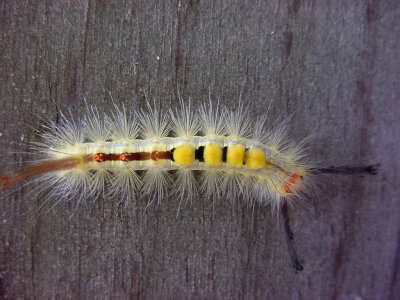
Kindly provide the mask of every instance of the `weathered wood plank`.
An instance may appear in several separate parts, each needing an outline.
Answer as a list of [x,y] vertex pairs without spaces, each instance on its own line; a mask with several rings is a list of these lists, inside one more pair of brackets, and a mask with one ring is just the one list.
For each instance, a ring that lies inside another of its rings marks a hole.
[[334,299],[396,299],[400,298],[399,273],[400,213],[399,194],[400,128],[399,119],[400,71],[399,4],[394,1],[225,1],[139,1],[135,2],[55,1],[19,2],[3,1],[0,5],[1,54],[0,59],[0,128],[1,154],[20,149],[9,141],[34,140],[34,131],[23,123],[38,127],[41,122],[38,117],[53,119],[57,116],[54,102],[78,115],[84,111],[83,96],[102,111],[111,105],[110,93],[116,103],[143,107],[147,96],[168,107],[175,105],[178,91],[186,99],[191,97],[195,108],[207,99],[209,93],[225,105],[234,107],[241,100],[249,105],[254,114],[265,114],[269,101],[273,101],[271,122],[295,112],[289,130],[290,135],[301,139],[311,134],[310,153],[315,160],[333,164],[358,165],[381,162],[380,173],[374,177],[325,175],[320,197],[311,199],[312,208],[290,207],[288,212],[294,236],[294,244],[305,269],[296,273],[290,265],[282,221],[279,226],[268,207],[257,207],[254,212],[227,199],[216,204],[204,199],[183,207],[176,218],[178,202],[171,197],[158,206],[145,210],[147,199],[141,198],[125,207],[117,204],[118,199],[99,200],[90,207],[81,206],[75,212],[72,204],[59,205],[48,213],[36,213],[41,199],[29,195],[26,188],[12,196],[2,195],[0,205],[0,293],[3,298],[108,298],[112,296],[147,298],[209,298]]

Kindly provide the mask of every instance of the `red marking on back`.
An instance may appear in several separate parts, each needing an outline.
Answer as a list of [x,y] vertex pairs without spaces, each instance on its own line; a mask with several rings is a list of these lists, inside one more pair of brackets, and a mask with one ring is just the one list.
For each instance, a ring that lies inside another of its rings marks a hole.
[[151,152],[151,160],[153,160],[157,161],[159,157],[159,152],[158,151],[155,151]]
[[97,161],[95,162],[118,161],[122,161],[126,162],[133,161],[139,161],[152,160],[156,161],[160,159],[171,159],[172,156],[171,151],[154,151],[150,152],[142,152],[128,153],[116,154],[98,153],[91,156],[90,160]]
[[284,184],[284,188],[286,193],[292,193],[291,187],[294,185],[296,185],[298,180],[300,177],[297,173],[293,173],[290,177]]

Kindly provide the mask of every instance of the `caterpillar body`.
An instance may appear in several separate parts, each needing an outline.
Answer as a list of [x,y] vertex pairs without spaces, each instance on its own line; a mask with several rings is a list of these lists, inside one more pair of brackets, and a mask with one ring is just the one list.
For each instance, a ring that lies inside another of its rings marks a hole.
[[43,142],[34,144],[34,149],[44,155],[39,161],[20,170],[6,173],[0,176],[0,188],[4,189],[20,181],[27,180],[37,183],[36,192],[47,191],[47,197],[60,201],[76,197],[78,201],[96,197],[101,193],[117,196],[123,199],[132,199],[138,194],[159,202],[171,189],[181,199],[195,199],[201,192],[207,197],[222,197],[227,196],[231,198],[242,196],[250,201],[257,201],[278,208],[287,200],[299,197],[310,185],[311,168],[305,157],[302,143],[292,143],[285,140],[285,123],[274,130],[268,130],[266,115],[253,122],[249,110],[240,105],[234,110],[223,109],[210,103],[201,107],[196,114],[189,105],[180,100],[180,107],[165,114],[148,104],[148,110],[133,113],[114,105],[114,110],[108,115],[100,115],[96,108],[88,107],[87,114],[81,122],[76,122],[62,114],[60,122],[49,122],[44,127],[44,131],[39,133]]

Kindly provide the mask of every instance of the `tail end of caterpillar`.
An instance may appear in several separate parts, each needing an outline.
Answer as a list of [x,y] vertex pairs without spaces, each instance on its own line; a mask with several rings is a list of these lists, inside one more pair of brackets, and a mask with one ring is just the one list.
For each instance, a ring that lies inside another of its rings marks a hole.
[[81,157],[77,156],[71,156],[69,157],[52,160],[48,160],[42,161],[36,164],[30,165],[25,168],[18,170],[13,172],[8,175],[6,174],[0,175],[0,190],[3,190],[17,183],[41,174],[70,169],[77,167],[80,164],[84,163],[88,158]]
[[10,176],[2,175],[0,175],[0,190],[3,190],[10,186],[12,183],[10,182],[11,180]]

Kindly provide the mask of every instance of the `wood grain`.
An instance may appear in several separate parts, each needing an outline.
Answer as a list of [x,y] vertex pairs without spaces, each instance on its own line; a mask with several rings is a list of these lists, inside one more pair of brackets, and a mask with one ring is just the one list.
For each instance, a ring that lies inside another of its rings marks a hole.
[[[0,298],[206,298],[313,299],[400,299],[400,195],[399,191],[400,133],[400,50],[400,6],[398,1],[171,1],[1,1],[0,6],[0,140],[3,170],[20,161],[18,152],[27,149],[20,141],[36,141],[33,128],[40,126],[43,119],[56,120],[57,114],[55,103],[64,111],[69,109],[77,120],[84,112],[84,98],[101,111],[107,111],[113,102],[139,108],[150,98],[168,108],[176,106],[178,93],[197,107],[211,95],[225,105],[235,108],[241,98],[256,115],[265,114],[271,101],[271,124],[295,112],[289,127],[289,134],[298,140],[310,136],[310,156],[324,165],[361,165],[381,163],[380,172],[377,176],[338,175],[320,175],[320,195],[305,199],[312,206],[308,209],[296,204],[288,208],[288,216],[293,234],[293,244],[305,269],[296,273],[291,265],[282,218],[271,215],[269,207],[248,208],[241,199],[223,199],[216,203],[200,198],[191,205],[183,205],[177,217],[178,202],[173,196],[145,210],[148,199],[139,196],[135,203],[119,204],[117,199],[101,199],[75,208],[74,203],[63,203],[50,210],[37,211],[42,200],[31,194],[27,187],[9,196],[2,192],[0,206]],[[32,159],[24,153],[23,162]]]

